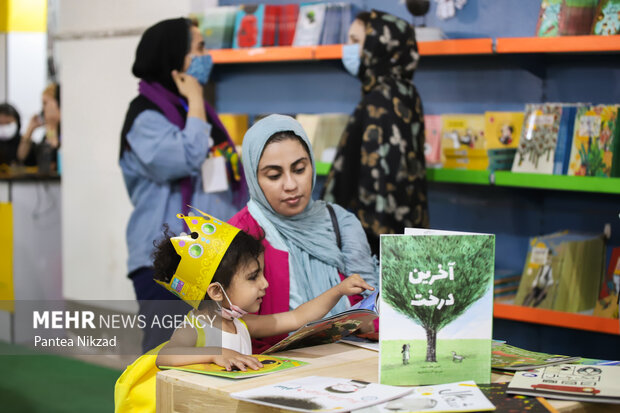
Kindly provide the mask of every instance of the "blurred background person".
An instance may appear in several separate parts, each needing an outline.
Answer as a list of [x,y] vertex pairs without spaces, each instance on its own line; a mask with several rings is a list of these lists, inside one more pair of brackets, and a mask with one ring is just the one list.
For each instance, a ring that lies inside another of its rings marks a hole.
[[11,105],[7,103],[2,103],[0,106],[0,164],[11,165],[17,160],[17,151],[20,141],[20,135],[21,123],[20,116],[16,109]]
[[17,152],[17,157],[20,162],[27,166],[38,166],[40,173],[45,174],[57,171],[57,154],[60,144],[60,123],[61,119],[60,104],[60,87],[57,83],[52,83],[42,92],[42,110],[40,114],[33,115],[29,123],[26,131],[22,137]]
[[429,227],[427,196],[426,168],[424,154],[424,119],[421,99],[412,81],[419,57],[414,28],[404,20],[389,14],[374,10],[360,13],[350,26],[347,45],[343,46],[343,63],[348,72],[362,81],[362,98],[355,109],[343,134],[321,196],[325,201],[336,203],[355,213],[362,224],[373,253],[379,255],[379,234],[403,233],[405,227]]

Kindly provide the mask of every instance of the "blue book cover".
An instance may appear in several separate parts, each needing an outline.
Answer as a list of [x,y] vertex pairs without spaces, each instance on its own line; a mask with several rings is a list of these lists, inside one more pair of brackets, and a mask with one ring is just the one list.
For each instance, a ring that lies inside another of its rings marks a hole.
[[558,175],[565,175],[567,174],[571,151],[575,117],[578,105],[565,105],[562,109],[562,113],[559,127],[557,144],[554,157],[554,165],[553,174]]
[[264,15],[264,10],[265,6],[262,4],[258,5],[246,5],[240,6],[236,16],[233,40],[233,48],[256,48],[262,46],[262,39]]

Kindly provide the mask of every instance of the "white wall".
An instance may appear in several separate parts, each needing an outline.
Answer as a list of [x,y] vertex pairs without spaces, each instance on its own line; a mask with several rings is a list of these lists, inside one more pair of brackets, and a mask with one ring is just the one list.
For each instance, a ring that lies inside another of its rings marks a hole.
[[0,31],[0,102],[6,101],[6,33]]
[[118,164],[119,140],[125,112],[131,99],[136,95],[138,80],[131,75],[131,68],[139,36],[118,36],[127,30],[145,28],[163,19],[184,16],[195,6],[195,1],[139,0],[61,0],[59,11],[59,25],[56,46],[61,63],[60,78],[62,89],[62,126],[63,130],[62,163],[62,201],[63,293],[65,298],[79,301],[101,299],[112,300],[135,300],[132,284],[127,278],[125,230],[131,209]]

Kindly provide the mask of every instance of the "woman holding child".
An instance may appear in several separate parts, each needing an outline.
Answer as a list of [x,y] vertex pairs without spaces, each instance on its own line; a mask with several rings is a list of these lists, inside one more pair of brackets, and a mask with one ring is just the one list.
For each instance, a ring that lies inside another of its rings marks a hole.
[[[259,121],[248,130],[243,141],[242,158],[250,195],[248,205],[234,216],[229,223],[257,237],[264,236],[265,257],[264,274],[270,286],[262,300],[258,314],[272,314],[292,310],[337,285],[346,276],[357,273],[369,284],[374,287],[378,286],[378,275],[376,261],[372,258],[370,248],[360,222],[354,215],[337,205],[332,205],[333,219],[326,202],[312,200],[311,196],[316,178],[315,165],[310,143],[301,125],[292,117],[280,115],[271,115]],[[280,336],[253,341],[253,351],[257,354],[284,337]],[[351,302],[343,296],[328,314],[335,314],[347,309]]]

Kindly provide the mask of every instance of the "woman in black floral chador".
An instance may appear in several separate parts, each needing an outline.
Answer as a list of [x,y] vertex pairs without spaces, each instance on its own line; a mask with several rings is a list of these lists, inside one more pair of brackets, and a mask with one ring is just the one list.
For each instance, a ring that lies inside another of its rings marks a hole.
[[[411,80],[419,58],[414,28],[405,21],[392,15],[374,10],[357,16],[349,31],[349,44],[343,47],[343,61],[347,69],[362,81],[362,100],[357,106],[340,141],[337,154],[323,191],[322,198],[329,202],[334,202],[354,212],[361,221],[373,252],[379,254],[379,234],[403,233],[405,227],[428,227],[429,221],[427,199],[427,188],[424,152],[424,121],[421,99]],[[356,42],[362,51],[356,65],[355,46]]]

